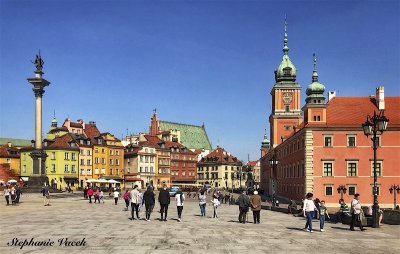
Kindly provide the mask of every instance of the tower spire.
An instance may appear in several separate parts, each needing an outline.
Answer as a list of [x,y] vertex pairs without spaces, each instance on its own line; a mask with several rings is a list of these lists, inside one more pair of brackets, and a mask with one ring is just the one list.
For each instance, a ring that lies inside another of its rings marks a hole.
[[312,82],[318,82],[318,75],[316,66],[317,64],[317,60],[316,55],[317,54],[313,53],[313,60],[314,68],[312,76]]
[[288,47],[288,42],[287,27],[287,18],[285,13],[284,29],[284,44],[283,51],[284,55],[288,55],[289,48]]

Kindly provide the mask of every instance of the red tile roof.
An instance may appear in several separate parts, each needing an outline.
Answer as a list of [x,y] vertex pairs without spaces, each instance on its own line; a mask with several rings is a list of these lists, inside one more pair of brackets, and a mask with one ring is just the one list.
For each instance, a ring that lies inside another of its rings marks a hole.
[[[327,105],[327,126],[359,126],[361,129],[361,124],[365,122],[367,115],[373,115],[374,111],[380,113],[375,103],[375,97],[334,97]],[[385,116],[389,119],[389,123],[388,127],[395,125],[398,126],[400,125],[400,116],[399,112],[400,106],[400,97],[385,97]]]
[[202,149],[195,149],[194,152],[196,154],[200,154],[206,150]]
[[49,149],[51,148],[66,149],[78,149],[77,146],[75,148],[71,147],[69,142],[71,141],[75,142],[72,138],[70,134],[66,134],[60,137],[55,138],[53,142],[45,148]]
[[233,163],[242,164],[242,162],[240,161],[235,157],[231,154],[224,150],[224,148],[218,147],[209,154],[207,156],[203,157],[199,163],[213,162],[216,163]]
[[256,166],[256,165],[258,161],[249,161],[248,164],[249,165],[252,167]]
[[80,123],[74,122],[70,122],[70,126],[76,128],[83,128],[83,125]]
[[84,131],[87,137],[91,139],[92,144],[96,144],[95,139],[96,136],[97,138],[100,134],[100,131],[98,129],[96,125],[90,124],[85,124],[85,128]]
[[5,158],[20,158],[19,150],[17,148],[12,146],[10,148],[7,143],[6,145],[0,146],[0,157]]

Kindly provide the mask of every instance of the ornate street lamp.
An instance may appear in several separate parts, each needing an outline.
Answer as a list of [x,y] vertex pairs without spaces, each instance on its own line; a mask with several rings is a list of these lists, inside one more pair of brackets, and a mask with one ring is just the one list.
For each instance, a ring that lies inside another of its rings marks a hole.
[[[272,168],[272,177],[271,175],[272,181],[272,196],[275,197],[276,189],[277,180],[277,176],[276,167],[279,162],[276,156],[275,150],[274,149],[272,157],[269,161]],[[273,206],[275,205],[274,198],[273,199]]]
[[378,210],[379,212],[378,195],[377,174],[376,157],[377,145],[378,147],[377,140],[377,133],[381,134],[386,130],[389,120],[384,116],[384,112],[385,111],[381,110],[378,116],[374,110],[374,116],[367,116],[366,122],[362,124],[362,126],[364,133],[367,137],[373,135],[371,139],[373,143],[374,159],[374,165],[373,167],[374,175],[373,196],[374,194],[373,215],[373,221],[372,228],[379,228],[379,217]]
[[400,194],[400,186],[395,184],[393,184],[389,189],[389,190],[392,195],[393,192],[394,196],[394,209],[396,209],[396,194]]
[[343,194],[345,194],[347,190],[348,189],[344,186],[346,185],[339,185],[339,187],[337,189],[338,193],[342,194],[341,195],[341,199],[343,199]]

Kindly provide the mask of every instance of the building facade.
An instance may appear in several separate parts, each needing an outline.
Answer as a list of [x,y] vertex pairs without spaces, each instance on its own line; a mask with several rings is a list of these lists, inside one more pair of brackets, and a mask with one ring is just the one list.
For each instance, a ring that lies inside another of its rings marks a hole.
[[197,184],[199,185],[210,184],[213,188],[217,188],[234,189],[245,186],[245,180],[240,177],[242,173],[241,170],[243,165],[241,161],[221,147],[218,147],[206,156],[201,159],[197,164]]
[[[389,192],[390,185],[400,181],[400,175],[396,165],[396,159],[400,154],[400,116],[397,111],[400,107],[400,97],[384,97],[384,87],[378,87],[375,96],[355,97],[337,97],[333,92],[328,93],[328,100],[324,97],[325,87],[319,81],[316,65],[316,60],[314,56],[314,69],[312,73],[312,81],[306,90],[307,98],[302,110],[304,117],[286,125],[279,124],[279,120],[286,121],[285,115],[276,115],[271,123],[271,135],[272,145],[270,149],[264,140],[261,150],[261,187],[269,194],[289,199],[302,200],[307,192],[314,192],[314,197],[325,201],[330,206],[337,206],[338,200],[342,197],[349,203],[355,193],[361,193],[363,204],[373,204],[373,196],[374,171],[372,142],[370,137],[365,136],[362,128],[367,116],[376,113],[383,112],[390,121],[386,131],[378,137],[377,167],[379,203],[383,207],[392,207],[393,197]],[[339,187],[344,187],[347,193],[342,193]],[[285,31],[285,46],[287,46],[287,35]],[[285,99],[282,95],[280,103],[285,103]],[[288,73],[294,78],[293,71]]]
[[171,185],[186,186],[193,186],[196,184],[197,168],[197,154],[196,154],[181,144],[177,142],[166,141],[166,148],[170,149],[171,157]]

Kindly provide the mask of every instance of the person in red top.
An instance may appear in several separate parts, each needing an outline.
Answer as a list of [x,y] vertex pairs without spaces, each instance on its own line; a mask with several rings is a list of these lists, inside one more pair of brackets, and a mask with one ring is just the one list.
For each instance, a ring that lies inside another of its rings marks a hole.
[[128,211],[128,209],[130,201],[130,193],[129,189],[126,189],[126,191],[123,196],[123,198],[125,202],[126,206],[125,211]]
[[92,203],[92,197],[94,192],[92,188],[90,186],[87,193],[89,197],[89,203]]

